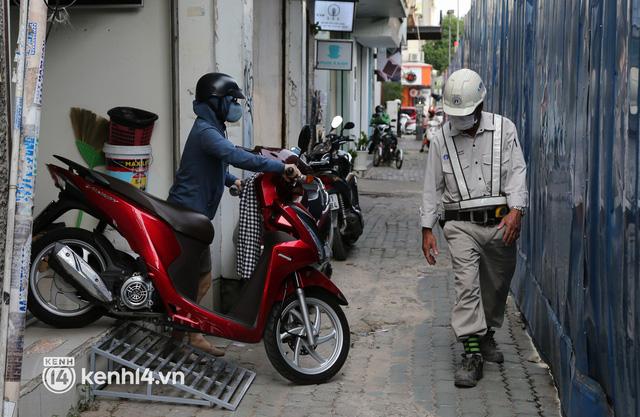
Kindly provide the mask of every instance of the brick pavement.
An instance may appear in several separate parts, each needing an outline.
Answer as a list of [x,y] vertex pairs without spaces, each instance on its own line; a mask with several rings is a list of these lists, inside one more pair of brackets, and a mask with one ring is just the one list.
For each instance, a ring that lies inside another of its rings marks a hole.
[[402,168],[400,170],[396,169],[394,165],[390,166],[386,166],[372,167],[364,174],[363,178],[375,180],[398,180],[410,182],[422,182],[424,174],[424,162],[428,153],[419,153],[421,142],[416,140],[411,136],[405,136],[399,140],[399,147],[404,150],[405,156]]
[[[257,378],[235,413],[209,408],[108,400],[97,401],[82,417],[135,416],[361,416],[551,417],[560,416],[557,393],[546,366],[539,359],[524,328],[517,310],[510,300],[504,328],[497,331],[496,338],[505,355],[504,365],[486,364],[484,377],[476,388],[460,390],[453,386],[453,370],[462,352],[449,327],[451,304],[454,298],[452,274],[444,243],[440,235],[441,254],[435,267],[430,267],[422,260],[418,222],[419,193],[389,197],[393,190],[378,186],[379,194],[362,196],[361,202],[366,218],[366,229],[347,262],[334,262],[334,280],[351,302],[345,309],[352,330],[352,347],[348,361],[338,376],[328,383],[320,386],[295,386],[282,379],[269,364],[262,345],[229,346],[227,358],[257,371]],[[406,157],[420,169],[424,155],[410,150]],[[372,168],[370,175],[374,177],[387,168]],[[406,174],[398,172],[394,180],[400,180]]]

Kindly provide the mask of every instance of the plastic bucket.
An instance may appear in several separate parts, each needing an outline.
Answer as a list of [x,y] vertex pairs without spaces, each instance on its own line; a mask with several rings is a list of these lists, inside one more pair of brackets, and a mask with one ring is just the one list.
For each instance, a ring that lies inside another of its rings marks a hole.
[[115,145],[142,146],[149,145],[155,122],[159,118],[156,114],[140,109],[129,107],[115,107],[107,112],[110,118],[109,131],[109,138],[108,143]]
[[106,168],[108,175],[129,183],[142,190],[146,190],[148,170],[152,160],[151,153],[151,146],[122,146],[105,144],[103,150],[105,154]]

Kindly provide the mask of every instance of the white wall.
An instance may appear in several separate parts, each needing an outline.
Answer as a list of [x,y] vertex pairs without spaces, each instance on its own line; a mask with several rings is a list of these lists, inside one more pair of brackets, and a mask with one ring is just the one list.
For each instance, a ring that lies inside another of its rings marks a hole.
[[283,0],[262,0],[254,2],[254,39],[253,58],[254,89],[253,100],[254,128],[254,145],[280,147],[282,142],[283,82],[283,39],[282,26]]
[[[253,55],[253,0],[214,0],[214,8],[215,70],[229,74],[239,82],[245,91],[245,95],[251,96],[253,91],[247,91],[247,86],[253,76],[253,69],[248,67]],[[214,227],[216,231],[213,254],[214,265],[220,264],[220,272],[222,276],[227,278],[236,277],[235,264],[235,248],[232,241],[232,236],[238,220],[238,199],[231,196],[225,191],[219,210],[214,221]],[[235,145],[251,145],[243,140],[244,125],[248,120],[246,116],[239,123],[228,124],[228,137]],[[235,168],[229,168],[236,176],[242,177],[242,172]]]
[[306,82],[305,78],[306,66],[306,19],[305,15],[306,5],[306,0],[285,0],[286,4],[285,51],[285,69],[286,79],[284,103],[285,115],[285,135],[288,147],[296,145],[298,136],[301,128],[306,122]]
[[165,199],[173,178],[172,165],[172,138],[170,27],[169,1],[147,1],[142,9],[130,11],[96,10],[71,10],[71,25],[54,27],[47,44],[42,118],[38,160],[38,174],[36,183],[35,214],[39,213],[50,201],[56,199],[57,193],[45,167],[46,163],[60,163],[51,156],[55,153],[83,162],[76,148],[74,136],[69,119],[69,109],[74,106],[86,108],[105,116],[110,108],[123,105],[137,107],[151,111],[159,115],[152,138],[153,158],[147,191]]
[[[177,2],[178,11],[178,83],[180,138],[180,155],[185,144],[196,117],[193,111],[193,101],[195,97],[195,89],[198,79],[206,73],[215,71],[215,37],[214,33],[215,21],[215,8],[212,0],[181,0]],[[212,259],[212,271],[214,278],[222,274],[221,249],[223,238],[220,228],[221,220],[219,215],[214,221],[215,237],[211,247]]]
[[198,79],[204,74],[215,70],[214,59],[214,11],[212,0],[181,0],[177,2],[178,12],[178,81],[180,140],[180,149],[181,153],[196,117],[193,111],[193,101],[195,97],[195,87]]

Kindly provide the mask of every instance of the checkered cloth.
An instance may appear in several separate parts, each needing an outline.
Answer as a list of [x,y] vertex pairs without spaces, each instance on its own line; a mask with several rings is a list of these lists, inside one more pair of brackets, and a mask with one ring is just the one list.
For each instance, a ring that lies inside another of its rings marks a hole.
[[238,274],[242,279],[250,279],[256,266],[262,250],[261,246],[262,244],[263,224],[254,181],[257,175],[255,175],[246,180],[240,196],[240,215],[238,227],[238,232],[236,262],[236,266]]

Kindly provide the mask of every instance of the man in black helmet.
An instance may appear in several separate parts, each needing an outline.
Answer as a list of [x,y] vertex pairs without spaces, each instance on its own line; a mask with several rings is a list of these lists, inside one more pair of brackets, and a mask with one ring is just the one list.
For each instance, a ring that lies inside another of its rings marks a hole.
[[[169,193],[168,201],[207,215],[210,219],[214,217],[223,194],[224,186],[241,186],[240,180],[228,172],[228,165],[255,172],[271,172],[283,174],[288,167],[293,169],[293,178],[300,175],[298,167],[253,154],[235,146],[227,139],[225,122],[237,122],[242,118],[243,108],[239,101],[245,98],[236,81],[230,76],[220,73],[208,73],[200,78],[196,87],[196,98],[193,105],[194,111],[197,116],[184,148],[179,169]],[[199,303],[211,286],[211,256],[208,250],[202,255],[200,269],[201,276],[196,299]],[[192,333],[190,337],[190,344],[219,356],[223,355],[224,351],[212,345],[200,334]]]

